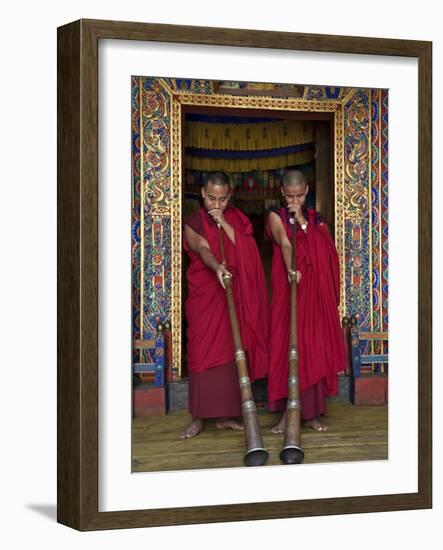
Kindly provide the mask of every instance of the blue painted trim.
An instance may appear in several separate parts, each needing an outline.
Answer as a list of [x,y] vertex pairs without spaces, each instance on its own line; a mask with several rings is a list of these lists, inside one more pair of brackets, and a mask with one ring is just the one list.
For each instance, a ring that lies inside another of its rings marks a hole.
[[388,355],[386,354],[384,355],[361,355],[361,364],[378,363],[388,363]]
[[241,158],[263,158],[271,156],[276,156],[293,153],[302,152],[308,150],[315,149],[314,143],[308,141],[308,143],[292,146],[261,150],[248,150],[244,151],[199,149],[191,147],[185,147],[186,154],[192,156],[197,157],[220,158],[232,159]]
[[158,333],[155,337],[155,343],[153,348],[149,348],[154,356],[154,363],[135,363],[133,366],[133,373],[154,373],[154,381],[155,387],[164,387],[165,369],[165,341],[162,333]]

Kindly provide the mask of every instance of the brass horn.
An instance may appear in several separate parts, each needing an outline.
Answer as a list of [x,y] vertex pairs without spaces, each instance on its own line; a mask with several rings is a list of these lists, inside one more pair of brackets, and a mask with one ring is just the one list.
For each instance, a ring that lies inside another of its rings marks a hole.
[[290,277],[290,338],[288,362],[288,393],[283,447],[279,455],[281,461],[285,464],[298,464],[302,462],[304,457],[304,452],[301,446],[301,407],[299,387],[299,367],[298,348],[297,325],[297,302],[296,249],[296,223],[293,224],[292,245],[292,261]]
[[[256,406],[253,397],[245,353],[243,349],[235,306],[233,297],[231,276],[223,273],[222,277],[225,287],[227,299],[229,315],[235,348],[235,358],[238,374],[242,405],[242,414],[245,431],[244,429],[246,444],[246,452],[244,456],[244,462],[246,466],[259,466],[264,465],[267,461],[269,454],[264,447],[257,416]],[[222,263],[226,266],[226,263],[221,226],[217,224]]]

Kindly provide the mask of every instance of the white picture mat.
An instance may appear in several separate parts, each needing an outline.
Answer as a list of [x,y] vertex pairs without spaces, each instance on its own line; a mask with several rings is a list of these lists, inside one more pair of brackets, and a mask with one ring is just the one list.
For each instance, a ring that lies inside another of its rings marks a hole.
[[[417,492],[417,211],[418,162],[417,139],[418,72],[416,59],[280,51],[210,46],[195,46],[112,40],[103,40],[99,48],[99,510],[104,511],[320,498]],[[132,397],[131,352],[131,151],[130,147],[131,125],[130,85],[132,75],[210,79],[307,83],[322,85],[389,88],[389,315],[390,319],[389,430],[389,460],[316,465],[303,464],[293,468],[277,466],[131,474],[131,401]]]

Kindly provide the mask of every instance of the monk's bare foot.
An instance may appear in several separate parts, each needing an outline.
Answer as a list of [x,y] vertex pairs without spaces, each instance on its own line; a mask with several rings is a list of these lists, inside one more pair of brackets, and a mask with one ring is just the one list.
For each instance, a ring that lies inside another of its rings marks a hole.
[[191,423],[181,432],[180,437],[184,439],[188,439],[196,436],[202,431],[203,427],[203,423],[201,419],[193,419]]
[[280,421],[276,425],[271,428],[271,432],[275,434],[279,434],[284,433],[285,428],[286,416],[286,411],[281,417]]
[[323,432],[327,431],[327,427],[321,423],[319,421],[317,418],[315,418],[311,420],[305,420],[304,422],[304,426],[309,427],[318,432]]
[[242,431],[244,430],[244,427],[242,423],[237,420],[233,418],[221,418],[216,421],[216,427],[219,429],[230,429]]

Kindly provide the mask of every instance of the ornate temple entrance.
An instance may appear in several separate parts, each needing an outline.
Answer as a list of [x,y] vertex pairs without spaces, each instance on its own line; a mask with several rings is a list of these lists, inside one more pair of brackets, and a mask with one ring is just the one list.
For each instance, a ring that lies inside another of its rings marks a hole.
[[171,357],[174,381],[182,377],[182,345],[183,339],[182,312],[182,222],[186,176],[184,161],[186,116],[198,113],[208,115],[229,112],[230,116],[246,116],[311,122],[315,130],[315,205],[331,223],[341,264],[341,315],[359,314],[361,327],[370,330],[387,330],[387,91],[274,84],[240,83],[224,83],[209,81],[133,77],[132,87],[133,145],[133,332],[134,340],[150,338],[156,333],[158,323],[171,322]]

